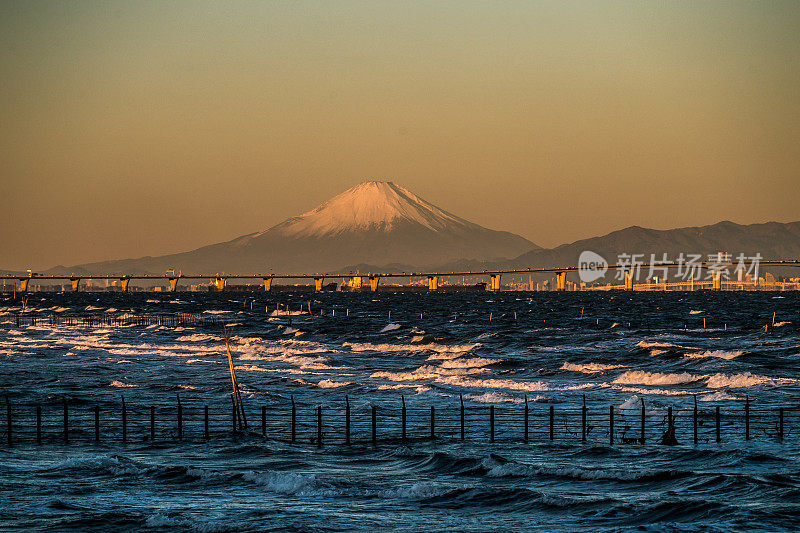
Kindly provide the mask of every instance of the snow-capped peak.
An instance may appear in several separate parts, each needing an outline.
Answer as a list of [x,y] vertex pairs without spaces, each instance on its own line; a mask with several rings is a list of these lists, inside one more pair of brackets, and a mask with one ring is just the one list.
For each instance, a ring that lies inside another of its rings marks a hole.
[[314,209],[296,217],[290,218],[275,228],[284,235],[301,236],[318,236],[362,229],[373,229],[388,231],[399,222],[410,222],[417,223],[433,231],[440,231],[451,225],[463,226],[472,226],[472,224],[433,205],[393,182],[367,181],[353,187],[325,202]]

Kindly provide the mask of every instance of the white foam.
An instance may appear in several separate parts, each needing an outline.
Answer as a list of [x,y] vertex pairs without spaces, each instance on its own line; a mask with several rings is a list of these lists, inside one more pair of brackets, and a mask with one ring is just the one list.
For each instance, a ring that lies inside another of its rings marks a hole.
[[629,370],[624,373],[613,381],[613,383],[620,384],[666,385],[676,385],[690,383],[703,379],[706,376],[686,373],[673,374],[665,373],[653,373],[636,370]]
[[321,388],[326,389],[343,387],[352,384],[352,382],[343,382],[333,381],[329,379],[322,379],[317,385]]
[[402,327],[400,324],[396,323],[389,323],[379,332],[383,333],[393,331],[400,329]]
[[415,353],[427,351],[434,351],[440,353],[458,353],[470,351],[481,346],[479,343],[463,345],[450,345],[428,344],[424,345],[406,344],[379,344],[351,342],[344,342],[343,347],[348,348],[354,352],[413,352]]
[[763,376],[755,375],[749,372],[735,374],[722,374],[720,373],[709,376],[707,386],[712,389],[721,388],[746,388],[758,386],[778,387],[782,385],[792,384],[796,384],[799,380],[787,378],[772,378]]
[[522,403],[523,399],[518,398],[499,392],[487,392],[480,395],[467,395],[467,398],[473,401],[481,403],[492,403],[490,404],[507,402],[514,403]]
[[633,395],[617,407],[620,410],[630,410],[636,408],[641,408],[642,402],[638,395]]
[[615,369],[626,368],[626,365],[620,365],[596,363],[579,364],[575,364],[567,362],[564,362],[560,368],[561,370],[578,372],[588,374],[603,372]]
[[733,359],[743,354],[745,352],[740,351],[706,350],[702,352],[690,353],[685,354],[686,357],[694,359],[711,357],[729,360]]
[[637,343],[636,346],[644,348],[686,348],[686,347],[669,342],[647,341],[642,340]]
[[441,363],[440,367],[446,369],[465,368],[479,368],[491,365],[502,361],[498,360],[485,358],[473,357],[475,358],[457,359],[446,359]]
[[119,388],[135,388],[139,386],[134,384],[129,384],[116,380],[115,380],[111,382],[109,386]]
[[741,400],[742,398],[734,396],[726,392],[722,391],[716,391],[716,392],[704,395],[699,398],[699,401],[708,402],[718,401]]

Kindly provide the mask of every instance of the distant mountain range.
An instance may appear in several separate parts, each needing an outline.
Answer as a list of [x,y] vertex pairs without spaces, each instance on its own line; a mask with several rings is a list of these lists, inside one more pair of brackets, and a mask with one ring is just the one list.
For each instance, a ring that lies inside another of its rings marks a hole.
[[170,268],[186,273],[306,273],[400,271],[427,269],[445,270],[574,266],[583,250],[592,250],[614,264],[620,254],[643,254],[646,261],[652,253],[660,260],[665,252],[669,260],[675,260],[680,253],[709,255],[721,251],[735,256],[741,252],[750,257],[758,253],[765,259],[800,259],[800,222],[741,225],[726,221],[707,226],[657,230],[633,226],[601,236],[577,241],[550,249],[541,248],[519,235],[485,228],[445,211],[391,182],[368,181],[351,188],[304,214],[290,218],[272,228],[187,252],[161,256],[109,261],[49,269],[49,273],[99,274],[140,273],[162,274]]
[[727,252],[733,259],[742,252],[748,257],[760,253],[763,259],[800,259],[800,222],[784,223],[771,222],[759,224],[741,225],[728,221],[724,221],[712,225],[697,227],[689,227],[667,230],[656,230],[633,226],[598,237],[578,241],[551,249],[532,250],[502,264],[511,268],[532,265],[545,267],[571,265],[577,264],[580,253],[586,249],[602,255],[610,263],[615,263],[620,254],[644,254],[647,261],[652,253],[660,261],[666,252],[668,260],[675,260],[679,254],[702,254],[705,261],[710,253]]

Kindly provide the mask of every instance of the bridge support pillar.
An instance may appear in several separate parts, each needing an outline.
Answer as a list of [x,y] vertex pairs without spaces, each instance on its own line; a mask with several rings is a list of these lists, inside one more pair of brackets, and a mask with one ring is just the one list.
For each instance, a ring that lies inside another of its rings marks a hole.
[[632,270],[628,270],[624,272],[624,286],[625,290],[632,291],[633,289],[633,272]]
[[120,280],[123,293],[124,292],[128,292],[129,288],[130,278],[121,278]]
[[377,291],[380,279],[380,277],[378,276],[370,276],[369,278],[370,290],[373,292]]
[[559,291],[564,291],[566,288],[566,272],[557,272],[556,275],[556,290]]
[[26,292],[28,291],[30,278],[19,278],[20,284],[20,292]]
[[363,280],[361,276],[353,276],[350,281],[349,284],[350,289],[354,291],[357,291],[361,290],[363,284]]
[[323,277],[314,277],[315,291],[318,291],[316,292],[322,291],[324,279]]
[[227,282],[227,278],[221,277],[216,277],[215,280],[215,286],[218,291],[222,291],[225,289]]
[[178,279],[180,279],[177,277],[172,277],[168,278],[169,282],[169,291],[171,292],[175,292],[177,288]]
[[501,274],[492,274],[490,277],[490,290],[493,291],[498,291],[500,290],[501,278]]
[[427,276],[428,283],[428,287],[430,291],[434,291],[438,290],[439,282],[439,276],[437,275],[431,275]]
[[70,278],[71,283],[73,292],[78,292],[79,290],[79,286],[81,278]]
[[717,291],[721,290],[721,284],[722,272],[718,270],[712,272],[712,290]]
[[272,277],[266,277],[268,278],[263,278],[264,289],[265,293],[271,291],[271,287],[273,279]]

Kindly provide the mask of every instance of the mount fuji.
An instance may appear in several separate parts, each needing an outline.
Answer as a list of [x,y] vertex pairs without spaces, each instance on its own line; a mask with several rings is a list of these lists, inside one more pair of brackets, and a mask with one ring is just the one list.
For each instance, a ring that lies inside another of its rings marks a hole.
[[488,261],[513,258],[539,247],[522,237],[508,232],[491,230],[444,211],[393,182],[368,181],[351,188],[307,212],[265,230],[183,253],[103,262],[52,269],[80,273],[161,273],[170,268],[188,273],[326,273],[363,265],[382,267],[393,265],[423,269],[461,260]]

